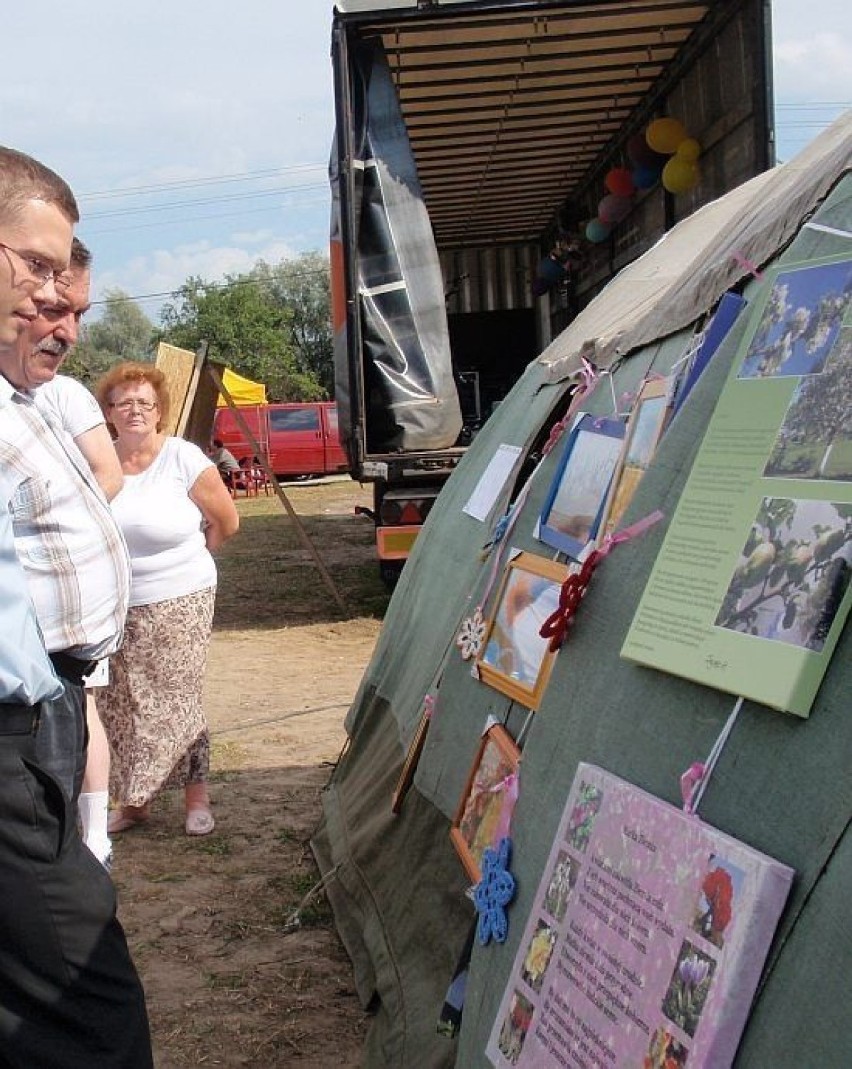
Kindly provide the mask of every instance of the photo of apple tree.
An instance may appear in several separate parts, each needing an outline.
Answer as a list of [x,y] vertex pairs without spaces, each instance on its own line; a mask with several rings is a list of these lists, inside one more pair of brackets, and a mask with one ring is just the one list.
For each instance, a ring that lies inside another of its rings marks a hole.
[[765,497],[762,502],[749,533],[715,622],[717,626],[764,639],[782,642],[816,652],[822,650],[849,584],[852,558],[852,505],[830,502],[773,497]]
[[813,479],[832,481],[852,481],[852,327],[843,327],[830,360],[822,374],[805,377],[796,389],[783,421],[764,472],[766,476],[782,478]]
[[777,276],[738,375],[740,379],[786,376],[814,375],[822,372],[829,357],[852,301],[852,262],[847,260],[781,272]]

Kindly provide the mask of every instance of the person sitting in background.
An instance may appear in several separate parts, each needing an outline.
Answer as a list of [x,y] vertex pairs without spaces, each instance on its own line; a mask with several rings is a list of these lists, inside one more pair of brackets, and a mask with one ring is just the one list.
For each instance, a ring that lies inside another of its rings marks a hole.
[[111,369],[97,385],[97,397],[115,437],[115,446],[124,474],[124,486],[113,502],[113,512],[129,546],[132,581],[124,644],[110,666],[110,682],[99,694],[98,705],[112,750],[112,778],[119,807],[110,815],[110,833],[122,832],[148,820],[151,800],[164,788],[182,787],[185,794],[185,831],[191,835],[206,835],[215,827],[208,794],[209,736],[202,705],[202,688],[212,623],[216,585],[216,567],[211,554],[238,530],[237,510],[213,463],[194,444],[161,433],[168,417],[169,401],[164,374],[151,364],[125,362]]
[[211,460],[216,466],[223,478],[229,473],[234,472],[239,472],[241,469],[240,464],[232,453],[226,448],[220,439],[213,439],[212,448],[209,454]]

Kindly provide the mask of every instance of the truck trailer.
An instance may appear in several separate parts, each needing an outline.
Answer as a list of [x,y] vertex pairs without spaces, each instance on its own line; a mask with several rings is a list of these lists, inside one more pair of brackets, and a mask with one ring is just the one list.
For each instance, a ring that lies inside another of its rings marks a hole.
[[[477,432],[528,365],[617,272],[657,242],[677,221],[774,164],[769,0],[484,0],[372,2],[348,0],[335,8],[332,35],[336,130],[330,168],[333,201],[331,257],[336,389],[341,438],[354,479],[374,483],[374,518],[382,576],[393,581],[442,486]],[[690,182],[661,180],[659,168],[682,150],[653,142],[652,129],[674,131],[693,169]]]

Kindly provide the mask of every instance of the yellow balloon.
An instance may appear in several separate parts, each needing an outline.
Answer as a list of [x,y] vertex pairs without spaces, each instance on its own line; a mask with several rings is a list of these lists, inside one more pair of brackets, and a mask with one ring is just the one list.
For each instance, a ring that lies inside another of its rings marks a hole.
[[663,169],[661,178],[664,188],[674,194],[687,192],[697,184],[700,176],[697,165],[676,155],[668,161]]
[[649,147],[660,154],[671,155],[675,153],[679,144],[687,138],[687,133],[683,125],[678,120],[671,118],[660,118],[651,122],[646,131],[646,140]]
[[680,142],[676,150],[676,155],[683,160],[692,163],[697,161],[701,153],[701,144],[694,138],[689,137]]

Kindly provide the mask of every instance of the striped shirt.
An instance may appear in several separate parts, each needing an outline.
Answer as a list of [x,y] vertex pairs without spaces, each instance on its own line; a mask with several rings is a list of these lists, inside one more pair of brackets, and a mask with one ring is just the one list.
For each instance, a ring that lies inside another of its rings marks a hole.
[[16,550],[28,581],[29,589],[48,652],[64,651],[85,660],[99,658],[114,652],[120,645],[129,596],[129,561],[125,543],[104,497],[81,453],[69,438],[50,424],[27,393],[16,390],[0,375],[0,466],[3,476],[0,482],[12,517]]

